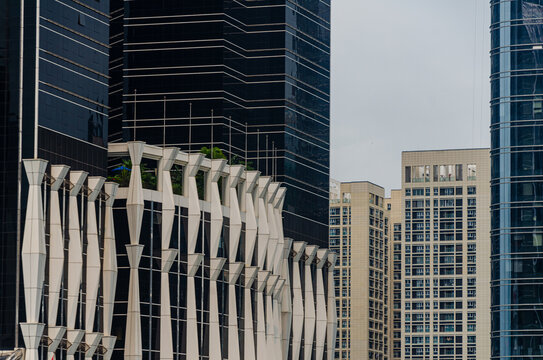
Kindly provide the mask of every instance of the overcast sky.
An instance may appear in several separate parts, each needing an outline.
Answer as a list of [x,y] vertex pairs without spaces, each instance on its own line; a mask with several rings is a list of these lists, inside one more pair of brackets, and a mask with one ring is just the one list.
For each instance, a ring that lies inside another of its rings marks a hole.
[[401,152],[405,150],[488,147],[489,105],[489,10],[488,0],[332,0],[331,177],[341,181],[369,180],[385,187],[387,191],[400,186],[400,168]]

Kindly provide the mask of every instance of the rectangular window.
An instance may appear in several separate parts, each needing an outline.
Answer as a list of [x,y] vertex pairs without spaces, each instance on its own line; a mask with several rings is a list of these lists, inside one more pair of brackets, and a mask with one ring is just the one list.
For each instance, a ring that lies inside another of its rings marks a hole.
[[477,179],[476,166],[475,164],[470,164],[468,165],[467,166],[468,173],[467,176],[468,176],[467,180],[469,181],[473,181]]
[[411,168],[410,166],[406,166],[405,169],[405,181],[406,183],[410,183],[411,181]]
[[463,179],[463,172],[462,170],[463,168],[461,164],[457,164],[455,167],[456,177],[456,181],[462,181]]

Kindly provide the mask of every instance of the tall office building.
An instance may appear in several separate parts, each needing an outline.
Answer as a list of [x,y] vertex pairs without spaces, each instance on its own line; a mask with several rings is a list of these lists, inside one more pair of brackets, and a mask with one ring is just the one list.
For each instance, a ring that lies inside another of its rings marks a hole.
[[543,132],[542,128],[543,110],[543,88],[541,74],[543,67],[543,2],[536,0],[520,0],[504,1],[492,0],[491,51],[491,143],[492,173],[491,191],[492,227],[492,359],[527,358],[543,358],[543,282],[542,256],[543,252],[543,207],[542,203],[543,195]]
[[389,345],[391,353],[390,359],[402,359],[402,344],[401,340],[402,336],[402,277],[403,270],[402,265],[402,228],[403,218],[402,195],[402,190],[391,190],[390,198],[384,199],[389,216],[389,244],[390,270],[389,274],[390,292],[390,303],[389,307],[390,317],[390,326],[389,324],[390,333],[389,337],[390,341]]
[[151,144],[178,146],[184,150],[194,152],[203,147],[218,146],[231,160],[243,162],[246,158],[252,167],[284,184],[288,189],[285,202],[285,232],[287,236],[322,246],[327,246],[327,232],[329,164],[330,40],[330,0],[286,0],[136,1],[111,0],[111,36],[110,141],[141,140]]
[[404,215],[402,245],[403,255],[402,316],[404,359],[490,359],[490,216],[489,212],[490,196],[490,158],[488,149],[420,151],[402,153],[402,182]]
[[330,250],[339,254],[334,276],[336,284],[336,306],[338,310],[338,334],[336,344],[336,358],[345,359],[389,359],[390,354],[389,341],[389,301],[390,297],[389,282],[390,267],[389,238],[389,222],[388,213],[384,200],[384,188],[369,182],[354,182],[350,183],[340,183],[339,196],[330,200]]
[[32,320],[25,310],[22,285],[21,245],[25,214],[28,185],[21,159],[37,157],[60,164],[70,165],[73,170],[83,170],[92,175],[105,175],[107,162],[108,72],[109,1],[68,1],[42,0],[38,1],[3,1],[0,6],[0,154],[0,255],[0,348],[9,349],[24,345],[18,323]]

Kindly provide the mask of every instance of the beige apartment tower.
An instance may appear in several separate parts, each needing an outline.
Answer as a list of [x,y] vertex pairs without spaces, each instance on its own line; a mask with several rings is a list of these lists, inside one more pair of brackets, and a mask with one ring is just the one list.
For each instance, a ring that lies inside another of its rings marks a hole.
[[402,193],[401,189],[392,190],[389,198],[385,199],[385,203],[389,216],[389,223],[390,233],[389,237],[390,245],[389,247],[391,264],[389,273],[390,285],[390,325],[389,323],[390,334],[389,338],[390,342],[389,347],[391,352],[390,359],[398,360],[402,358],[402,282],[403,275],[402,260],[402,226],[403,220]]
[[390,274],[389,241],[389,225],[388,212],[384,200],[385,192],[383,188],[369,182],[351,182],[338,184],[330,201],[330,249],[338,254],[334,276],[336,284],[336,303],[338,310],[338,335],[336,343],[336,359],[357,359],[386,360],[390,359],[389,334],[390,322],[389,309],[390,293],[389,278]]
[[468,149],[462,150],[417,151],[402,153],[402,210],[403,221],[401,227],[402,279],[402,359],[430,360],[490,359],[490,184],[490,157],[488,149]]

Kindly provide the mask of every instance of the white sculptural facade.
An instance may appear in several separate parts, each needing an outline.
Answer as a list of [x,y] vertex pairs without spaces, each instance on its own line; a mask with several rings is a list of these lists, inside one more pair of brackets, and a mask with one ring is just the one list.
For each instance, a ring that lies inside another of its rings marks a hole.
[[[336,333],[336,307],[333,274],[336,257],[326,249],[283,237],[282,214],[286,189],[258,171],[248,171],[241,165],[228,165],[225,159],[207,159],[201,154],[187,154],[176,148],[163,148],[139,142],[109,144],[109,156],[131,160],[130,179],[125,187],[64,166],[52,165],[46,177],[47,163],[42,160],[25,160],[30,185],[22,251],[27,319],[21,326],[26,346],[26,355],[31,359],[53,358],[62,352],[71,359],[75,357],[140,360],[145,358],[230,360],[253,359],[333,359]],[[142,168],[156,176],[156,184],[148,185],[142,177]],[[182,174],[180,183],[172,183],[172,168]],[[47,313],[40,313],[42,297],[47,298]],[[48,276],[44,276],[46,261],[49,265]],[[44,212],[44,203],[50,207]]]

